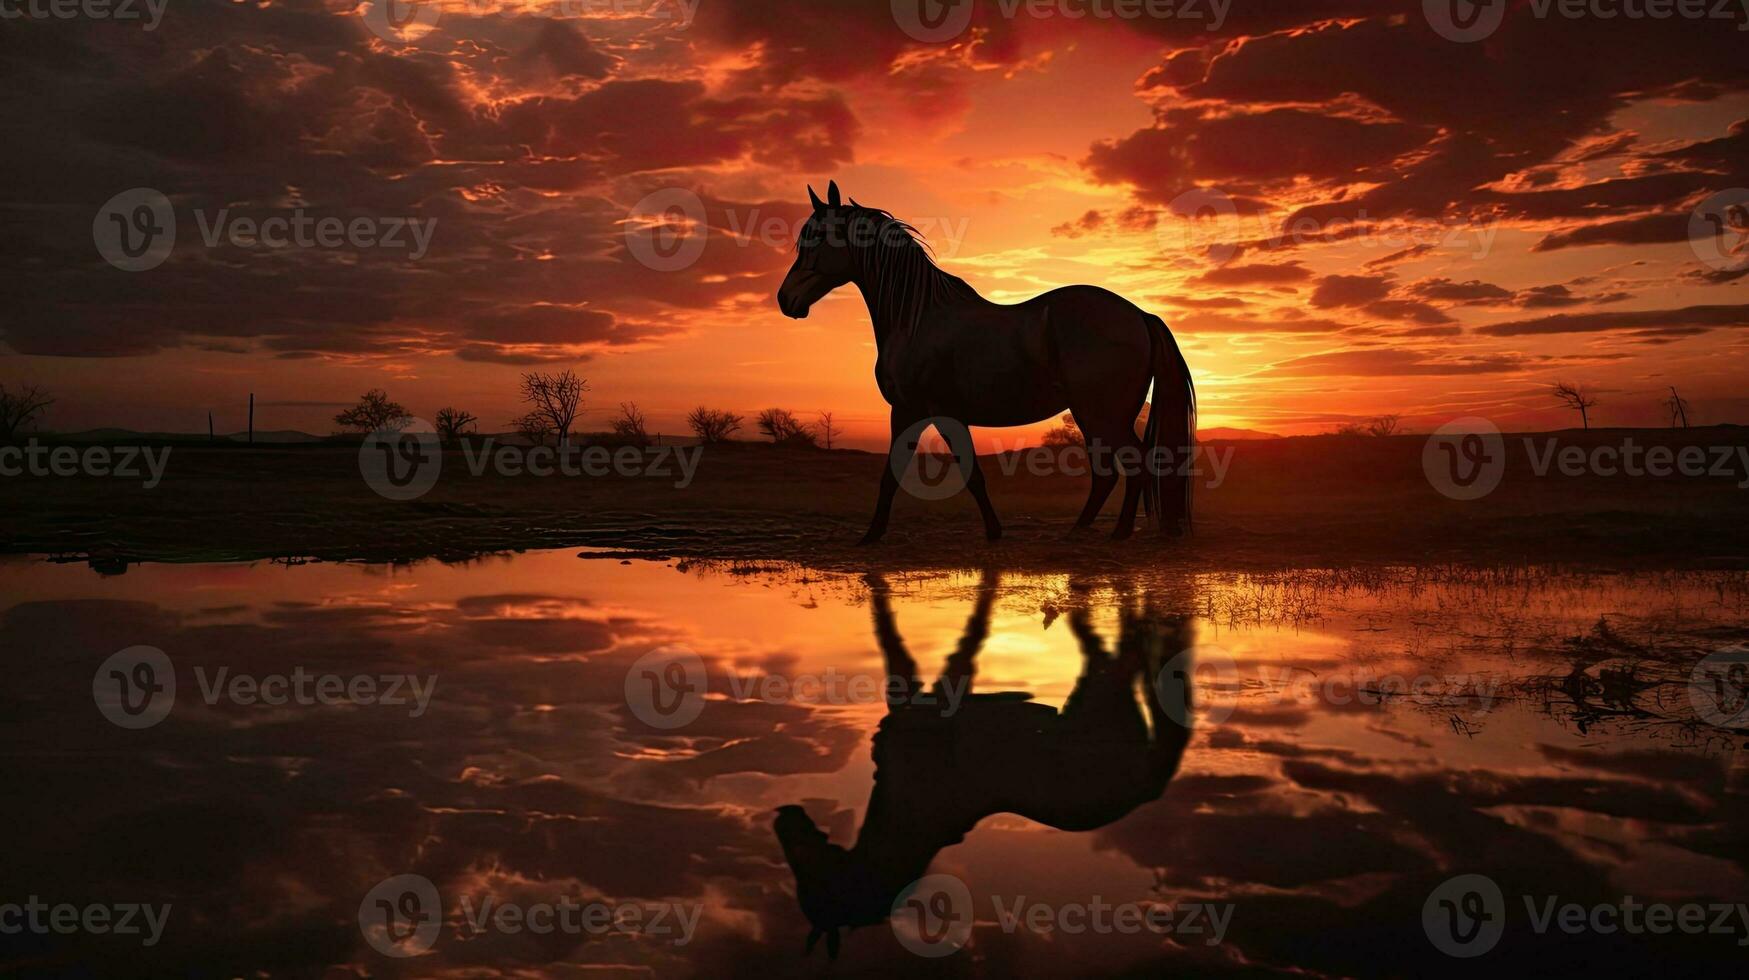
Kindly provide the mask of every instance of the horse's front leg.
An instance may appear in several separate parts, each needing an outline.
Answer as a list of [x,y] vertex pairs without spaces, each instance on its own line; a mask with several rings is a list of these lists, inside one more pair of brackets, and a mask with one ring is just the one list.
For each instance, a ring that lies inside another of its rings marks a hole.
[[876,508],[868,529],[858,544],[869,545],[879,542],[887,529],[893,500],[899,486],[899,474],[907,469],[922,432],[913,432],[906,438],[908,430],[926,417],[911,410],[894,407],[890,417],[890,440],[886,463],[882,473]]

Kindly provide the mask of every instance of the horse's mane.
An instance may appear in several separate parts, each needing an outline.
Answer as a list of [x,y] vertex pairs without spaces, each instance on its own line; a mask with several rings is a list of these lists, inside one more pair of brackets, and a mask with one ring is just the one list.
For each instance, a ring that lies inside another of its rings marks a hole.
[[933,260],[934,253],[924,236],[912,226],[883,209],[859,205],[853,199],[848,208],[848,235],[864,280],[864,289],[878,337],[885,338],[895,329],[908,336],[926,310],[948,303],[978,298],[978,293],[963,280],[941,269]]

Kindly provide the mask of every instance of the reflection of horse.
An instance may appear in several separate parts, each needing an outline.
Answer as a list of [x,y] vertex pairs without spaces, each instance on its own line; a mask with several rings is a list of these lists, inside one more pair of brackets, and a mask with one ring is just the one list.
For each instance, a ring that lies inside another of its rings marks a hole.
[[[884,535],[896,489],[926,425],[933,424],[952,447],[992,540],[1002,534],[965,426],[1017,426],[1043,421],[1069,410],[1086,438],[1090,457],[1109,461],[1093,467],[1090,492],[1076,527],[1090,526],[1123,473],[1127,477],[1115,537],[1131,534],[1139,499],[1161,518],[1161,529],[1173,532],[1191,521],[1188,454],[1194,441],[1195,399],[1189,368],[1164,321],[1105,289],[1082,285],[1057,289],[1016,305],[994,304],[933,263],[908,226],[883,210],[842,203],[834,181],[824,203],[809,189],[814,210],[799,236],[797,257],[776,298],[785,315],[804,319],[813,304],[836,288],[854,282],[869,308],[878,352],[875,379],[892,409],[888,466],[882,478],[876,511],[863,542],[872,543]],[[1134,425],[1152,385],[1153,399],[1141,440]],[[1162,469],[1172,471],[1162,488]]]
[[[1082,608],[1067,615],[1084,657],[1083,670],[1061,713],[1018,692],[971,695],[975,658],[987,635],[997,582],[987,572],[962,638],[928,699],[895,622],[885,581],[870,576],[874,626],[892,682],[888,711],[872,741],[876,781],[858,839],[849,850],[831,843],[798,805],[780,807],[774,827],[797,882],[798,901],[812,925],[808,950],[824,935],[830,956],[836,957],[842,928],[882,924],[902,890],[924,875],[937,852],[960,841],[980,820],[995,813],[1013,813],[1057,829],[1083,831],[1099,828],[1160,797],[1178,766],[1188,738],[1188,702],[1164,708],[1153,680],[1163,658],[1190,647],[1188,622],[1125,602],[1116,652],[1107,650]],[[1147,708],[1145,716],[1135,698],[1138,680]]]

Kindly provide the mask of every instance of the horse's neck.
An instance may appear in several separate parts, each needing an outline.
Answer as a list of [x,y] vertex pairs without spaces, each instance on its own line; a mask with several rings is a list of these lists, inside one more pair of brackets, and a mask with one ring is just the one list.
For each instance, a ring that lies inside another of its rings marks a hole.
[[996,811],[980,812],[946,787],[941,787],[937,796],[899,801],[877,782],[862,827],[850,853],[891,886],[894,892],[924,875],[939,851],[961,841],[983,816]]
[[884,349],[892,338],[908,334],[920,318],[937,307],[951,303],[981,300],[976,291],[962,280],[938,268],[918,248],[910,247],[871,255],[868,266],[853,279],[864,298],[874,329],[878,349]]

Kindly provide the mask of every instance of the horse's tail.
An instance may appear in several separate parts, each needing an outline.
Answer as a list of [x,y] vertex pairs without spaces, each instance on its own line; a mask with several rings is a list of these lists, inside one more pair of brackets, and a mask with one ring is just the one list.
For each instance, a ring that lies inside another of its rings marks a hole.
[[[1192,523],[1192,477],[1196,424],[1196,396],[1189,367],[1165,322],[1154,314],[1144,314],[1150,328],[1150,342],[1153,365],[1153,392],[1142,441],[1149,451],[1152,479],[1144,482],[1143,501],[1163,532],[1190,532]],[[1170,475],[1161,472],[1165,459],[1170,461]]]

